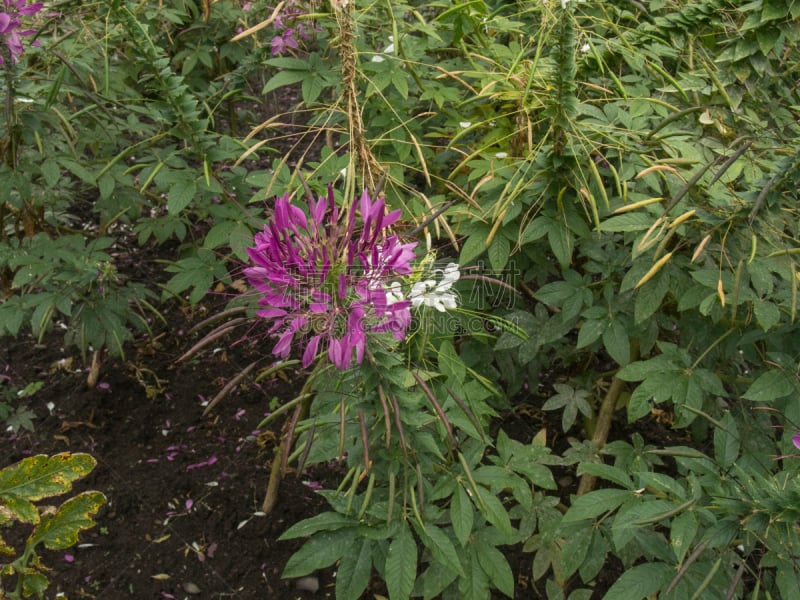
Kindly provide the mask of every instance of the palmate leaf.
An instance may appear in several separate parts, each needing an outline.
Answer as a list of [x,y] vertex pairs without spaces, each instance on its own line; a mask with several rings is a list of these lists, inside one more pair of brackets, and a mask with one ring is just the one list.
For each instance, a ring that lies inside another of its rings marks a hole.
[[62,550],[77,544],[80,531],[94,527],[95,523],[92,517],[106,502],[106,498],[101,492],[93,491],[86,491],[64,502],[57,510],[55,514],[44,516],[38,526],[29,537],[27,544],[33,546],[43,543],[46,548],[53,550]]
[[43,498],[62,494],[70,490],[72,486],[72,482],[87,475],[94,469],[96,462],[94,458],[87,454],[81,453],[61,453],[53,456],[39,455],[27,458],[0,471],[0,498],[14,496],[31,501],[36,501]]

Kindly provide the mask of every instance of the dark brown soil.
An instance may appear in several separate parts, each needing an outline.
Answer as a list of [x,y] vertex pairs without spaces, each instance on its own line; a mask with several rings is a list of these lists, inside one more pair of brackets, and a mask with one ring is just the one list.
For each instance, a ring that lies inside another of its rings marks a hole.
[[171,327],[157,340],[158,347],[134,351],[127,362],[109,361],[103,366],[98,387],[89,390],[79,357],[58,347],[58,338],[39,348],[29,339],[11,342],[3,353],[0,369],[20,388],[31,381],[43,381],[45,385],[29,402],[37,416],[34,433],[3,434],[0,463],[5,466],[32,454],[88,452],[97,459],[97,468],[78,489],[98,489],[107,495],[108,503],[97,518],[98,527],[81,534],[81,546],[62,553],[43,553],[44,563],[52,569],[50,597],[63,590],[69,598],[185,598],[194,590],[200,598],[325,598],[328,582],[323,575],[319,593],[297,592],[294,583],[279,579],[284,563],[300,543],[275,541],[290,524],[315,513],[324,503],[308,484],[315,474],[285,479],[278,506],[268,518],[257,515],[263,498],[276,431],[254,431],[273,399],[290,400],[302,373],[290,373],[286,381],[278,379],[240,388],[204,418],[204,404],[234,375],[253,359],[253,349],[243,346],[221,351],[214,347],[183,365],[173,362],[187,347],[181,332],[190,323],[175,321],[172,314]]

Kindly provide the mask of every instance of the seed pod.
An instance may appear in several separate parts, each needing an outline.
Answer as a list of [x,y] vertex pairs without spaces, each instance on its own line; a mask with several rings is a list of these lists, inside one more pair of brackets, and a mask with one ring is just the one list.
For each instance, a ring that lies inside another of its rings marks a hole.
[[713,234],[709,233],[702,239],[700,243],[697,247],[692,256],[691,261],[693,264],[697,260],[709,242]]
[[635,290],[642,286],[650,280],[671,258],[673,254],[671,251],[657,261],[643,277],[639,280],[635,286]]

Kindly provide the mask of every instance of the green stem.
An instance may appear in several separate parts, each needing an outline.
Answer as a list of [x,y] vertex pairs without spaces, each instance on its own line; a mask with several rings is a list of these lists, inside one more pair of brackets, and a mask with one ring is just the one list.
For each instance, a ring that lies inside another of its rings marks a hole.
[[727,331],[710,345],[696,360],[689,369],[689,371],[694,371],[701,361],[718,345],[723,341],[731,334],[733,333],[734,329],[730,329]]
[[10,50],[4,45],[0,44],[0,54],[2,55],[6,84],[6,93],[5,112],[8,144],[5,157],[6,163],[12,171],[16,171],[17,159],[17,143],[16,120],[16,114],[14,102],[14,93],[13,74],[14,66]]

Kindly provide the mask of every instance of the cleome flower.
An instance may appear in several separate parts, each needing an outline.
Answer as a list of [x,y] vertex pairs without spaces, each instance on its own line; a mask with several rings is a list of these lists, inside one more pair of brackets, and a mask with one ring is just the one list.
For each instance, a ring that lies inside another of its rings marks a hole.
[[384,199],[372,200],[366,191],[345,211],[338,210],[330,186],[327,196],[308,203],[308,214],[292,203],[288,195],[277,199],[272,217],[254,239],[254,246],[247,251],[254,265],[243,270],[247,279],[260,295],[258,316],[274,320],[270,332],[280,334],[272,353],[286,359],[296,339],[304,338],[303,367],[309,366],[321,351],[326,351],[330,362],[342,371],[350,367],[353,357],[360,364],[363,359],[368,332],[390,332],[396,340],[402,340],[411,321],[410,300],[397,299],[390,292],[392,284],[397,278],[410,274],[416,243],[403,243],[389,228],[401,217],[398,209],[387,214]]
[[[10,55],[12,62],[16,63],[24,50],[21,38],[36,34],[36,30],[22,30],[21,16],[32,16],[41,10],[43,6],[42,2],[29,3],[25,0],[2,0],[2,10],[0,10],[0,34],[2,41],[8,49],[8,54],[0,51],[0,64],[3,64],[3,56]],[[36,46],[40,45],[38,40],[32,43]]]
[[439,279],[426,279],[414,283],[408,297],[413,307],[427,306],[443,312],[457,308],[457,294],[450,288],[461,278],[458,263],[449,263],[442,269],[434,269],[433,274]]

